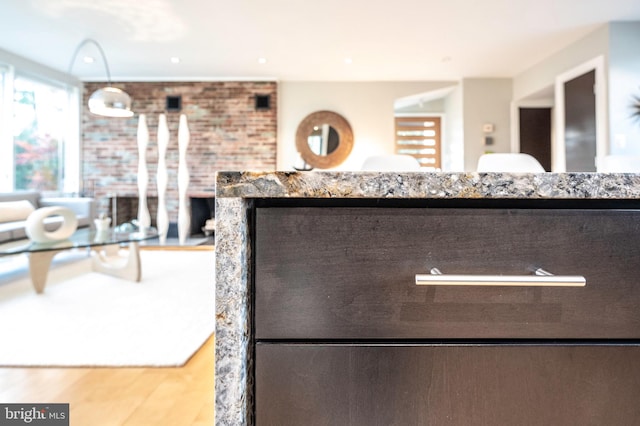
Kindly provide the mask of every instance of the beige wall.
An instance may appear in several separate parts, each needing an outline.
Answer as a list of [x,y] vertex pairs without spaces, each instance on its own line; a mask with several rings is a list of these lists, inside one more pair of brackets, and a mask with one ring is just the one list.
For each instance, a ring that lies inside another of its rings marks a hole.
[[546,88],[553,88],[557,76],[599,57],[604,59],[605,65],[603,78],[606,83],[604,92],[608,95],[604,122],[599,124],[608,130],[605,137],[606,153],[625,155],[640,155],[640,123],[629,119],[630,114],[631,94],[640,95],[640,57],[637,53],[640,40],[640,22],[612,22],[598,28],[583,38],[513,78],[513,100],[518,101],[524,99]]
[[602,55],[607,56],[609,45],[609,26],[605,25],[569,46],[513,78],[513,96],[514,100],[519,100],[527,97],[554,85],[556,76],[574,68],[579,65]]
[[278,147],[277,166],[279,170],[291,170],[297,158],[295,146],[295,135],[298,124],[310,113],[321,110],[329,110],[343,115],[350,124],[354,134],[354,148],[347,160],[334,170],[359,170],[366,157],[371,155],[390,154],[394,153],[394,101],[401,98],[450,86],[456,82],[446,82],[281,82],[278,86]]
[[[462,80],[463,102],[464,144],[464,171],[475,171],[479,157],[486,151],[497,152],[511,152],[511,129],[510,108],[512,96],[512,80],[508,78],[477,78]],[[492,133],[484,134],[483,124],[491,124],[495,127]],[[493,144],[488,146],[484,145],[484,135],[492,136]]]
[[633,96],[640,97],[640,56],[639,52],[640,38],[640,22],[618,22],[610,24],[610,34],[609,77],[608,86],[609,104],[610,154],[640,156],[640,117],[632,118],[633,110],[631,106],[633,102]]

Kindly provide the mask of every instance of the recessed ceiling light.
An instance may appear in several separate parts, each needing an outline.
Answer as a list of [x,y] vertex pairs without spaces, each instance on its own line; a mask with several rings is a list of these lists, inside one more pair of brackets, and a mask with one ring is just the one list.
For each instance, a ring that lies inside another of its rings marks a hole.
[[344,63],[347,64],[352,64],[353,61],[351,57],[347,57],[344,59]]
[[257,59],[259,64],[263,64],[267,63],[267,59],[265,57],[261,57]]
[[178,57],[171,57],[170,59],[171,63],[178,64],[176,63],[180,63],[180,58]]
[[89,56],[84,56],[83,61],[84,62],[89,64],[94,62],[95,61],[93,57]]

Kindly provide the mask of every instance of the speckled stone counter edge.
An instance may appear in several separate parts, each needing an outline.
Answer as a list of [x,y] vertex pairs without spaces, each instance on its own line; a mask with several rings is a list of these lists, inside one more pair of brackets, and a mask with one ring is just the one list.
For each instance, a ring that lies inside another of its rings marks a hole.
[[513,173],[431,173],[409,172],[404,173],[340,172],[218,172],[216,182],[216,197],[227,198],[414,198],[603,198],[618,198],[627,199],[640,198],[640,174],[564,173],[519,174]]
[[216,232],[215,236],[216,266],[216,344],[215,351],[216,425],[253,425],[252,389],[251,324],[249,281],[251,264],[250,235],[248,214],[253,198],[486,198],[573,199],[640,199],[640,174],[555,173],[533,174],[479,173],[411,173],[328,172],[218,172],[216,182]]
[[234,426],[252,424],[251,392],[253,379],[250,374],[252,361],[250,349],[251,299],[249,282],[251,269],[251,250],[248,212],[250,201],[238,198],[230,199],[216,199],[215,265],[216,295],[215,360],[215,424]]

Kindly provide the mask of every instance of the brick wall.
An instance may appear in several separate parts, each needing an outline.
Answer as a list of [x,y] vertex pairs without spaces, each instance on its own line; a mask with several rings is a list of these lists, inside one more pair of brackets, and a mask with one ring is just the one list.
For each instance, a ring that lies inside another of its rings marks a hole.
[[[214,173],[220,170],[274,170],[276,166],[277,84],[273,82],[119,82],[112,85],[126,91],[133,99],[134,117],[128,119],[99,117],[89,113],[86,104],[91,93],[106,84],[102,83],[85,83],[83,98],[82,141],[82,191],[99,199],[101,211],[108,212],[107,194],[135,196],[137,192],[138,149],[136,137],[139,113],[146,114],[150,138],[146,156],[149,173],[149,196],[156,196],[157,135],[158,115],[166,113],[170,134],[170,140],[167,152],[168,178],[167,200],[170,222],[177,221],[178,191],[177,186],[178,145],[177,136],[180,113],[187,115],[191,137],[187,157],[190,173],[189,193],[213,192],[214,188]],[[166,96],[182,95],[182,108],[181,112],[165,112]],[[270,95],[270,109],[264,110],[255,108],[255,95]]]

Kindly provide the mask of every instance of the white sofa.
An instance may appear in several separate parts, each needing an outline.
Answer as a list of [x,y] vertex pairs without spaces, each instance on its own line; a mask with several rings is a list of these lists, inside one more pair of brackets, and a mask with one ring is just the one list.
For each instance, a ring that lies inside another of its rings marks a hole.
[[[42,197],[40,193],[36,191],[18,191],[9,193],[0,193],[0,243],[27,238],[25,230],[25,221],[29,214],[36,209],[48,206],[61,206],[69,208],[76,213],[78,220],[78,228],[87,227],[92,226],[96,208],[94,199],[87,197]],[[52,231],[58,228],[61,218],[57,217],[49,217],[45,226],[48,231]]]

